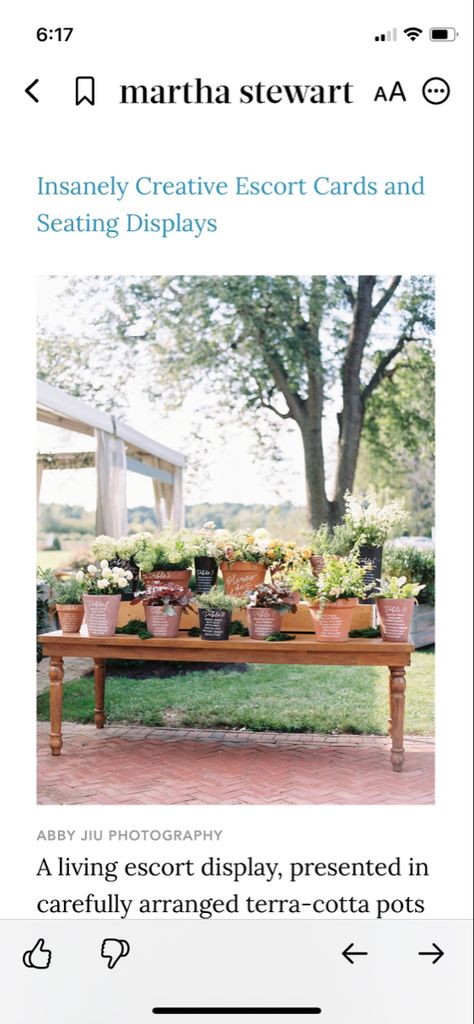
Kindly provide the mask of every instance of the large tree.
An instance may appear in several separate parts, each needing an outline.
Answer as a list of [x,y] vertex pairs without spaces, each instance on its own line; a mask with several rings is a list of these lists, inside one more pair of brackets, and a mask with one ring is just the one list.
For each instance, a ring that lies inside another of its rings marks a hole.
[[[233,276],[209,277],[187,276],[108,279],[106,285],[113,297],[106,315],[100,317],[103,338],[113,339],[117,375],[123,374],[123,359],[145,345],[148,356],[147,388],[151,394],[179,402],[191,384],[204,383],[209,389],[209,414],[223,399],[261,425],[263,415],[268,426],[292,420],[300,430],[304,453],[309,521],[315,526],[323,521],[336,522],[343,512],[345,491],[353,488],[364,423],[372,421],[376,399],[385,392],[387,402],[397,409],[396,374],[410,374],[410,359],[417,365],[415,385],[424,387],[417,352],[424,352],[429,359],[433,325],[431,281],[427,278],[378,278],[370,274],[357,277]],[[327,494],[327,454],[323,441],[323,423],[330,405],[338,404],[338,429],[334,493]],[[100,292],[100,278],[76,284],[79,295],[83,288]],[[387,380],[394,385],[387,393]]]

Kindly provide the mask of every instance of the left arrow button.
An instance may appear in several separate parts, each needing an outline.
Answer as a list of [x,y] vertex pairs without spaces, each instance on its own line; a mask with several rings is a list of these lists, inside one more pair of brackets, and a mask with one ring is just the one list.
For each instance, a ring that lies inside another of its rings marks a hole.
[[33,82],[28,85],[25,89],[26,94],[36,103],[40,102],[37,97],[32,90],[33,90],[38,83],[39,83],[39,79],[35,79]]

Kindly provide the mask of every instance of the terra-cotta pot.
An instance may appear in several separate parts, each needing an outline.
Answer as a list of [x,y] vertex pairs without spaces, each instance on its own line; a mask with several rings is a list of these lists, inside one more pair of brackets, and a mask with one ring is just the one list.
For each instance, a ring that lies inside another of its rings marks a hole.
[[316,636],[316,640],[320,642],[342,642],[347,641],[352,622],[354,610],[358,603],[357,598],[339,599],[334,602],[326,604],[321,614],[317,603],[309,608]]
[[259,585],[263,583],[266,575],[266,569],[263,564],[243,561],[236,561],[231,563],[224,561],[221,564],[221,570],[223,578],[225,592],[235,596],[244,597]]
[[382,573],[382,565],[383,547],[371,545],[360,545],[358,552],[361,565],[370,565],[372,568],[366,568],[364,580],[365,584],[369,587],[366,597],[360,602],[363,604],[374,604],[375,600],[371,595],[371,591],[375,590],[377,585],[376,581],[380,581]]
[[246,607],[249,632],[251,639],[265,639],[272,634],[280,632],[281,628],[281,613],[278,609]]
[[83,598],[85,618],[89,636],[107,637],[115,635],[117,624],[121,601],[121,593],[112,595],[100,595],[84,594]]
[[63,633],[79,633],[84,617],[84,607],[82,604],[66,605],[56,605],[56,609],[60,624],[61,629]]
[[174,608],[175,615],[166,615],[163,606],[153,606],[145,605],[145,615],[148,631],[155,637],[176,637],[178,634],[182,612],[182,608]]
[[411,622],[415,602],[413,598],[395,599],[381,598],[377,598],[377,609],[379,614],[381,634],[384,641],[401,642],[408,642]]
[[200,594],[209,592],[216,583],[218,572],[218,566],[217,562],[214,558],[206,556],[197,556],[194,561],[195,567],[196,593]]
[[309,559],[313,575],[317,578],[322,571],[324,567],[325,559],[323,555],[312,555]]
[[147,573],[142,573],[142,578],[145,588],[146,595],[152,595],[157,587],[165,583],[171,583],[178,589],[184,591],[188,589],[192,573],[191,570],[154,570],[153,572]]
[[231,621],[231,612],[224,609],[212,608],[214,609],[199,609],[199,619],[201,635],[201,639],[206,640],[228,640]]

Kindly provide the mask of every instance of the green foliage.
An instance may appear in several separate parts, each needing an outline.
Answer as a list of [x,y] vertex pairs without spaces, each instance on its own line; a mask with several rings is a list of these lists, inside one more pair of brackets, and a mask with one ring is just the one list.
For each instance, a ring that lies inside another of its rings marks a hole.
[[160,534],[158,539],[146,538],[135,557],[136,561],[142,572],[147,573],[158,570],[169,571],[181,571],[189,569],[192,563],[193,555],[188,540],[179,534]]
[[423,588],[423,584],[412,582],[408,582],[405,576],[399,577],[394,576],[392,577],[385,577],[380,580],[380,588],[372,591],[373,596],[385,599],[395,600],[412,598],[416,599],[418,595]]
[[[41,634],[48,631],[49,623],[49,610],[48,587],[48,581],[46,574],[42,574],[43,578],[37,579],[36,590],[36,623],[37,635]],[[37,643],[37,662],[39,663],[43,657],[41,644]]]
[[383,546],[387,539],[397,526],[400,527],[407,522],[409,517],[401,501],[394,501],[379,507],[374,491],[370,491],[366,497],[359,498],[348,492],[344,495],[345,507],[344,523],[351,538],[351,546],[355,547],[359,545]]
[[125,625],[116,629],[116,633],[126,635],[135,635],[144,640],[152,638],[152,634],[148,630],[144,621],[137,619],[135,620],[131,620]]
[[81,535],[93,533],[95,528],[95,513],[87,511],[81,506],[67,505],[53,504],[40,504],[38,515],[38,533],[71,534]]
[[242,621],[238,620],[235,620],[231,622],[229,633],[230,636],[240,636],[245,637],[249,636],[249,631]]
[[71,576],[66,579],[55,579],[53,585],[53,597],[57,605],[80,605],[82,602],[82,597],[86,589],[84,583],[77,580],[75,576]]
[[231,611],[235,608],[241,608],[245,606],[246,600],[225,593],[222,589],[214,587],[208,592],[195,596],[196,603],[199,608],[205,610],[212,610],[214,609],[226,611]]
[[362,598],[366,595],[365,567],[361,565],[356,557],[348,557],[326,556],[322,572],[316,578],[309,570],[304,568],[294,573],[290,573],[288,577],[292,587],[300,592],[302,598],[311,603],[318,603],[321,611],[326,604],[342,599]]
[[296,636],[283,632],[277,632],[268,635],[265,639],[266,642],[284,642],[294,640]]
[[276,580],[271,584],[261,584],[248,594],[248,608],[268,608],[282,612],[290,612],[295,613],[297,609],[293,593],[286,582]]
[[412,545],[389,545],[384,549],[383,558],[383,572],[385,576],[405,576],[410,583],[418,581],[423,584],[424,588],[419,597],[419,604],[435,605],[435,554],[434,549],[419,549]]
[[381,632],[379,627],[367,627],[369,628],[352,630],[349,633],[349,637],[355,639],[373,639],[381,637]]
[[320,525],[317,531],[310,534],[309,545],[313,555],[317,556],[334,555],[344,557],[350,554],[353,547],[353,531],[344,523],[336,525],[332,530],[327,523]]

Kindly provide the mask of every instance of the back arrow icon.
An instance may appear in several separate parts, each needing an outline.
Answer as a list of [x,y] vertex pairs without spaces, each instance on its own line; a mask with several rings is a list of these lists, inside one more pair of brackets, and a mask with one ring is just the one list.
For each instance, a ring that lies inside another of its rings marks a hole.
[[352,941],[342,953],[343,956],[349,963],[354,964],[352,957],[361,956],[366,956],[368,955],[367,951],[355,951],[353,948],[354,943]]
[[445,954],[435,942],[432,942],[433,950],[427,951],[422,951],[417,954],[423,956],[430,956],[434,958],[432,962],[433,965],[437,963]]
[[39,79],[36,79],[25,88],[25,91],[28,96],[36,103],[40,102],[39,101],[38,99],[31,90],[39,83]]

